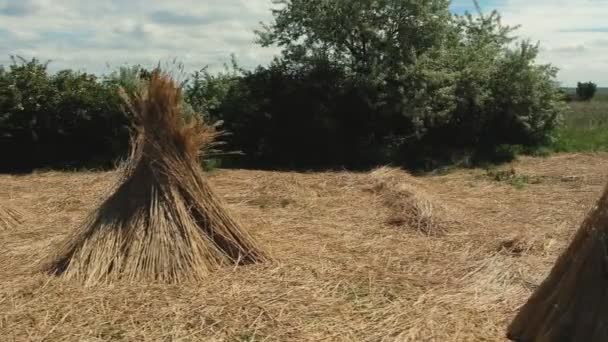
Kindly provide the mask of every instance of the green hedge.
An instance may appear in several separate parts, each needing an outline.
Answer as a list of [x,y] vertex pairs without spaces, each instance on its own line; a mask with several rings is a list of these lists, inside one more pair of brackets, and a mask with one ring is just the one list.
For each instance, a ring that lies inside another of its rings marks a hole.
[[[538,46],[523,41],[515,46],[511,28],[501,26],[499,14],[454,16],[449,13],[449,1],[399,2],[384,0],[347,1],[303,0],[286,0],[282,9],[274,12],[275,22],[259,33],[261,45],[277,44],[284,52],[269,65],[243,71],[235,61],[222,72],[213,74],[204,69],[191,75],[184,86],[186,112],[201,112],[209,122],[222,121],[227,132],[225,150],[243,152],[229,159],[230,164],[296,168],[331,167],[359,167],[387,163],[432,167],[466,157],[474,161],[502,158],[510,145],[530,148],[551,144],[564,108],[564,97],[554,81],[558,70],[549,65],[537,64]],[[133,90],[149,73],[140,67],[124,68],[102,77],[68,70],[50,74],[45,63],[15,59],[7,68],[0,70],[0,137],[6,150],[4,166],[9,169],[27,169],[52,166],[110,166],[127,151],[128,132],[117,94],[118,85]]]

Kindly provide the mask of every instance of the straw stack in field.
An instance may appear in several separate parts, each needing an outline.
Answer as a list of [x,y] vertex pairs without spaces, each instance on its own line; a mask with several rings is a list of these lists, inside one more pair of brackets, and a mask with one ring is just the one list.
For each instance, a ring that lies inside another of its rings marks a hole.
[[0,230],[5,230],[15,226],[22,223],[21,215],[16,211],[10,208],[4,206],[0,206]]
[[72,234],[44,267],[45,271],[68,278],[83,280],[87,285],[121,279],[131,281],[148,280],[172,283],[204,279],[210,272],[224,266],[249,264],[268,260],[266,253],[259,248],[257,243],[228,213],[205,179],[200,162],[200,151],[209,147],[217,133],[213,128],[204,124],[199,116],[184,117],[181,112],[181,90],[168,75],[156,70],[138,93],[130,96],[123,94],[134,128],[132,136],[131,154],[122,170],[122,176],[113,194],[103,202],[81,227]]
[[381,167],[370,173],[371,190],[380,196],[384,205],[390,210],[387,223],[397,226],[404,226],[426,235],[442,235],[450,229],[462,225],[455,212],[425,190],[423,185],[407,172],[395,168]]
[[541,342],[558,341],[571,342],[580,341],[593,342],[608,341],[608,186],[598,202],[582,223],[571,244],[557,260],[548,276],[536,290],[520,310],[508,328],[507,337],[514,341],[530,341]]

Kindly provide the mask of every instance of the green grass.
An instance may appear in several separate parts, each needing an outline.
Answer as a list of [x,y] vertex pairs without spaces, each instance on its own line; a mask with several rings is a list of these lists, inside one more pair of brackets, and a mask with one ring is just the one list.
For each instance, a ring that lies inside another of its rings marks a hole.
[[490,168],[486,170],[485,176],[497,182],[505,182],[511,185],[517,189],[523,189],[526,184],[539,184],[543,181],[540,178],[518,173],[516,171],[512,166],[510,169],[494,169]]
[[569,103],[569,109],[564,118],[564,125],[559,131],[559,137],[552,147],[552,150],[559,152],[585,152],[608,151],[608,92],[598,91],[598,95],[592,100],[588,102],[573,102]]

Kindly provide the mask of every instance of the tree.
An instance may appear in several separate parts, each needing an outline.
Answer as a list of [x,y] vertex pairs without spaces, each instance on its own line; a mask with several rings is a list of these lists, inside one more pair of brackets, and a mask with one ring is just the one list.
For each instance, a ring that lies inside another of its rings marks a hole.
[[[273,68],[284,71],[296,80],[305,78],[316,70],[333,70],[330,77],[315,77],[315,83],[323,96],[307,99],[319,105],[307,104],[309,112],[301,118],[310,125],[314,121],[329,122],[355,133],[359,140],[350,143],[351,149],[381,151],[404,161],[427,158],[451,149],[469,149],[490,152],[502,144],[538,145],[549,141],[562,112],[561,99],[554,81],[557,70],[552,66],[535,64],[539,47],[523,40],[517,47],[512,33],[516,28],[502,25],[500,16],[496,11],[486,16],[478,9],[477,15],[458,16],[450,14],[449,1],[437,0],[414,1],[396,0],[329,1],[323,0],[277,0],[273,22],[257,32],[261,46],[278,45],[282,50],[281,56],[275,60]],[[269,111],[271,119],[284,115],[272,111],[278,108]],[[352,114],[339,115],[335,111]],[[317,120],[324,115],[327,120]],[[300,103],[293,98],[291,103]]]
[[[334,1],[316,0],[275,0],[280,8],[273,11],[275,19],[273,24],[264,26],[263,30],[257,31],[260,45],[265,46],[275,44],[283,49],[281,62],[294,70],[313,70],[316,64],[329,64],[334,68],[340,69],[348,81],[361,89],[361,93],[376,111],[406,116],[418,128],[422,128],[420,122],[429,121],[428,115],[434,112],[437,118],[450,107],[445,98],[450,86],[448,81],[450,74],[432,72],[428,67],[440,67],[432,62],[453,40],[455,31],[451,29],[449,0],[402,1],[390,0],[363,0],[359,1],[339,0]],[[433,93],[419,89],[429,87]]]
[[594,97],[597,90],[597,86],[595,83],[591,82],[583,82],[585,83],[578,82],[576,91],[578,98],[584,101],[588,101],[592,99]]
[[304,62],[308,59],[323,57],[356,73],[366,75],[380,66],[396,66],[400,64],[407,64],[423,52],[437,47],[444,39],[450,16],[448,0],[405,1],[387,0],[363,0],[359,1],[339,0],[332,1],[318,0],[274,0],[275,5],[280,5],[279,9],[273,10],[275,21],[272,25],[264,25],[263,30],[257,31],[260,43],[264,46],[275,44],[283,48],[284,59],[296,62]]
[[231,65],[224,64],[224,71],[214,74],[210,73],[206,67],[194,72],[186,84],[184,94],[186,100],[196,112],[203,114],[207,120],[213,119],[217,120],[221,120],[221,115],[217,110],[220,105],[224,102],[230,89],[238,83],[244,72],[239,66],[235,56],[231,55]]

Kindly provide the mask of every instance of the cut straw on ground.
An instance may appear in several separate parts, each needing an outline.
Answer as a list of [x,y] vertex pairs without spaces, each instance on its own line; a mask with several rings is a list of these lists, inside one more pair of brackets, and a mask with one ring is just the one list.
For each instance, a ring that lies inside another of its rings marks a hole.
[[438,198],[430,194],[421,183],[405,171],[395,168],[384,167],[374,170],[370,175],[371,191],[378,194],[389,211],[386,222],[391,225],[403,227],[428,235],[439,235],[444,234],[451,229],[456,229],[462,225],[458,218],[459,213],[451,209]]
[[276,172],[245,170],[216,170],[208,175],[207,180],[237,222],[244,222],[248,232],[264,243],[276,262],[225,268],[196,283],[168,284],[142,282],[102,284],[90,288],[65,278],[29,273],[32,264],[45,250],[46,246],[62,240],[106,199],[105,194],[120,174],[116,172],[42,172],[24,176],[0,175],[0,189],[11,193],[11,207],[20,209],[26,223],[0,234],[0,328],[3,340],[12,341],[180,341],[505,341],[506,329],[521,307],[547,275],[602,192],[608,177],[608,154],[566,154],[537,159],[527,157],[506,167],[543,181],[518,187],[488,178],[484,169],[456,170],[445,175],[413,177],[414,184],[459,213],[458,218],[465,223],[437,236],[420,235],[407,226],[396,227],[385,222],[390,212],[381,196],[371,191],[370,173],[336,172]]
[[0,206],[0,230],[4,230],[13,228],[22,223],[22,215],[17,211],[8,207]]

